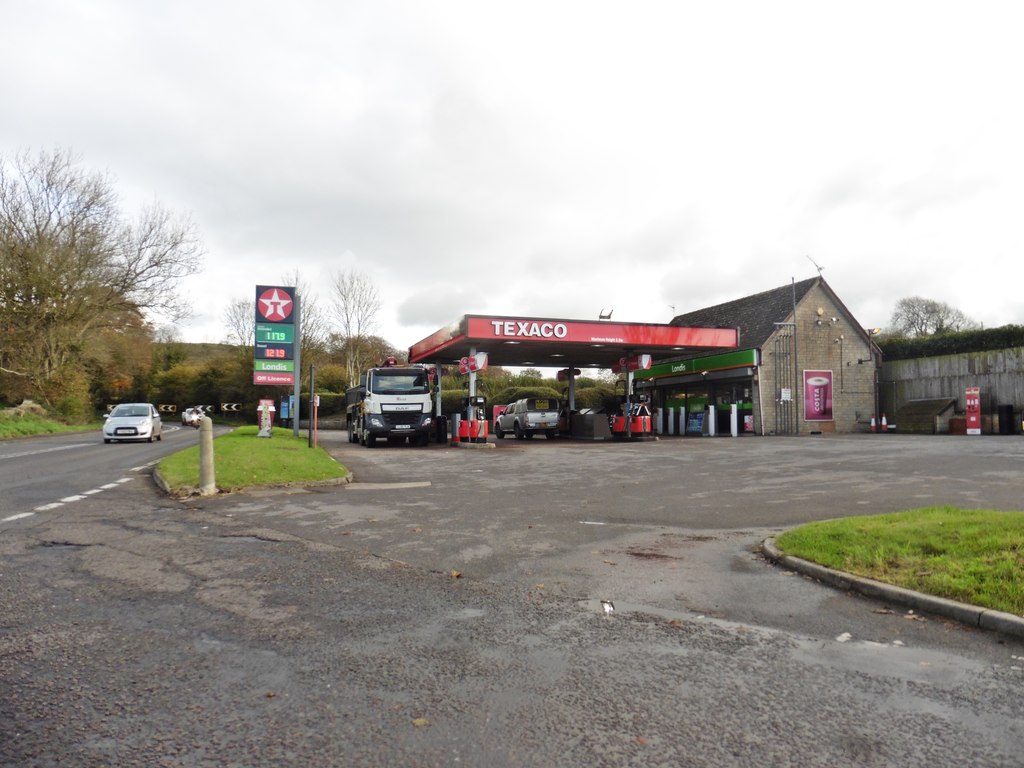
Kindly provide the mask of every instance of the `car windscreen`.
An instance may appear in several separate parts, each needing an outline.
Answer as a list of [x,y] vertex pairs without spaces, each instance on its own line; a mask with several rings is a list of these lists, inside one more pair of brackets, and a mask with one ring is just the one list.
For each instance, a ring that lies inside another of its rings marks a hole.
[[429,393],[429,385],[425,373],[417,372],[402,373],[398,372],[376,372],[371,375],[369,389],[372,393],[387,395],[417,395]]
[[129,406],[124,405],[115,407],[111,414],[114,417],[145,417],[150,415],[150,408],[143,406]]
[[527,401],[527,410],[532,411],[558,411],[558,400],[554,398],[529,398]]

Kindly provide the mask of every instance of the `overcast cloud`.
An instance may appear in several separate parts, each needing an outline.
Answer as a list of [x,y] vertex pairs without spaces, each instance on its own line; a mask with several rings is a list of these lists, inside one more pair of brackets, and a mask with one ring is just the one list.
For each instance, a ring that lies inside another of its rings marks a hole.
[[1022,94],[1024,6],[1017,2],[706,3],[668,2],[401,2],[150,0],[4,0],[0,28],[0,153],[61,147],[75,151],[86,168],[110,172],[128,212],[151,200],[192,213],[209,251],[204,272],[189,283],[197,314],[180,332],[187,341],[224,341],[223,307],[233,299],[252,300],[255,284],[275,284],[297,268],[310,286],[327,286],[333,273],[352,267],[368,274],[382,291],[380,334],[402,349],[467,312],[590,319],[613,307],[615,320],[665,322],[677,314],[814,276],[813,260],[862,325],[885,326],[898,299],[912,294],[951,303],[987,326],[1024,322],[1024,101]]

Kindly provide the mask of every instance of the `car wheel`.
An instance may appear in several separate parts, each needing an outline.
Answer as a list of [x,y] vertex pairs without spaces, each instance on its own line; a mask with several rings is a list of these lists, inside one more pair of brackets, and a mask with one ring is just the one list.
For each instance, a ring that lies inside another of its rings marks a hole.
[[105,444],[109,444],[111,443],[111,439],[105,438],[104,437],[104,442]]
[[156,439],[158,440],[156,441],[162,441],[162,431],[161,433],[157,435]]

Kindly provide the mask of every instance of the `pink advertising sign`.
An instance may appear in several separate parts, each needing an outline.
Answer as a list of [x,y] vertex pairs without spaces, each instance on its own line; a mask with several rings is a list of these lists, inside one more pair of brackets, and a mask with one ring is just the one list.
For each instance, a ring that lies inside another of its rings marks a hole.
[[829,370],[804,370],[803,374],[804,394],[804,421],[833,421],[833,372]]
[[967,387],[965,393],[966,431],[968,435],[981,435],[981,412],[980,391],[980,387]]

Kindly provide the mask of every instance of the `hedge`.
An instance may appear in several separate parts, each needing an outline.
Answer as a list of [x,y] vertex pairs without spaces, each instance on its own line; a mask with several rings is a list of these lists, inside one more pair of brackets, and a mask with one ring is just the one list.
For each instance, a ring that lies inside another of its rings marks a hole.
[[889,361],[999,350],[1020,347],[1024,347],[1024,326],[1016,325],[1007,325],[998,328],[958,332],[939,335],[908,338],[902,337],[893,337],[878,342],[884,359]]

